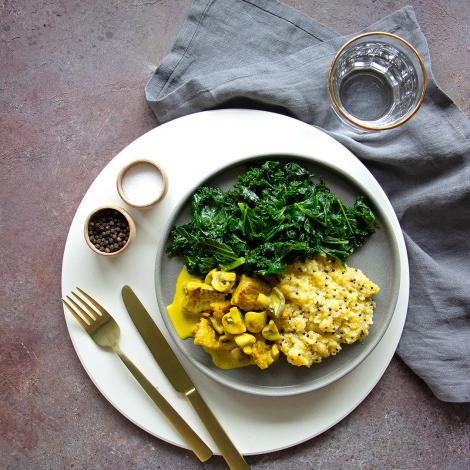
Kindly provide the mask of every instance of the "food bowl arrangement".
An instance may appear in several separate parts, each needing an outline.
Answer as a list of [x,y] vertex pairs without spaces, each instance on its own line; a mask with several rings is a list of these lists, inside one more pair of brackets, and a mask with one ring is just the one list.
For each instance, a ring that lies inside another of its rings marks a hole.
[[[252,157],[234,165],[222,169],[203,182],[201,186],[215,186],[225,189],[232,188],[238,175],[242,174],[249,168],[268,160],[278,160],[284,163],[291,162],[298,163],[315,175],[315,181],[322,179],[328,188],[347,204],[352,205],[358,196],[365,196],[373,210],[379,227],[362,248],[356,250],[347,261],[347,265],[362,271],[381,288],[375,299],[376,304],[373,321],[368,333],[357,338],[357,342],[345,345],[339,353],[325,358],[319,362],[315,360],[306,367],[296,367],[294,358],[282,356],[267,367],[258,367],[251,365],[244,367],[225,369],[218,367],[204,349],[194,343],[193,338],[183,339],[179,336],[169,315],[168,307],[173,302],[177,280],[183,266],[182,257],[169,257],[167,251],[171,230],[175,226],[187,223],[191,218],[191,199],[196,188],[190,188],[186,196],[174,213],[163,239],[167,241],[159,249],[156,265],[156,290],[161,314],[175,344],[191,363],[208,376],[220,383],[235,389],[259,395],[282,396],[298,394],[318,389],[332,383],[351,371],[363,361],[379,342],[385,332],[393,314],[397,300],[400,264],[396,243],[392,233],[392,229],[380,205],[363,185],[338,169],[298,156],[268,156]],[[239,336],[240,346],[251,352],[250,345],[242,344],[242,339],[251,342],[250,336],[261,336],[260,332],[256,333],[249,330],[241,333],[247,337]],[[268,319],[264,325],[267,329],[272,322]],[[208,316],[207,321],[214,321]]]

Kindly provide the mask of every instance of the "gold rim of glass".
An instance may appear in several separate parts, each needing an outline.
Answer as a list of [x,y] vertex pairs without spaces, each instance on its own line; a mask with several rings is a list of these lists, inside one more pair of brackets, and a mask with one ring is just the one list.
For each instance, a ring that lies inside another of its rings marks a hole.
[[[347,41],[337,52],[330,66],[328,81],[329,93],[335,110],[349,122],[358,127],[368,130],[385,130],[394,128],[403,124],[416,114],[423,103],[427,86],[427,75],[423,59],[414,46],[401,37],[391,33],[379,31],[374,31],[360,34]],[[345,49],[352,43],[364,37],[371,36],[374,35],[382,35],[396,39],[410,49],[412,53],[416,56],[419,62],[423,76],[423,87],[419,98],[415,106],[410,113],[395,123],[383,126],[369,126],[345,113],[335,96],[333,89],[333,71],[337,61]]]

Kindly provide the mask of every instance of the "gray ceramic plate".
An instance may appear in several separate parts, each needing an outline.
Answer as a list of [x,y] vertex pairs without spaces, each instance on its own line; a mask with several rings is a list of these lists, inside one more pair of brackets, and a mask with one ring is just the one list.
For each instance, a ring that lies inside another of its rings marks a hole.
[[[207,178],[203,185],[215,185],[225,189],[233,185],[237,176],[245,171],[252,163],[275,159],[286,161],[296,161],[313,172],[316,178],[323,178],[329,188],[351,205],[358,195],[364,194],[368,197],[378,221],[379,228],[364,246],[349,258],[348,265],[359,268],[372,280],[380,286],[381,290],[376,299],[376,309],[374,315],[374,324],[365,340],[361,343],[345,345],[338,355],[326,359],[310,368],[298,367],[289,364],[281,353],[279,360],[266,370],[262,371],[255,366],[249,366],[241,369],[221,370],[213,364],[209,355],[201,348],[193,344],[193,339],[180,340],[167,314],[166,306],[171,304],[174,294],[176,279],[182,267],[182,258],[169,258],[165,252],[165,243],[159,249],[156,262],[156,290],[159,307],[166,325],[175,343],[192,364],[213,379],[227,386],[243,391],[260,395],[281,396],[291,395],[319,389],[337,380],[352,370],[363,361],[378,343],[384,334],[389,324],[396,306],[400,277],[400,262],[396,240],[391,226],[376,199],[359,181],[354,181],[350,176],[338,169],[296,155],[282,156],[269,155],[249,158],[230,166]],[[196,188],[189,188],[187,195],[175,212],[163,239],[167,240],[170,229],[176,224],[184,223],[190,220],[190,199]]]

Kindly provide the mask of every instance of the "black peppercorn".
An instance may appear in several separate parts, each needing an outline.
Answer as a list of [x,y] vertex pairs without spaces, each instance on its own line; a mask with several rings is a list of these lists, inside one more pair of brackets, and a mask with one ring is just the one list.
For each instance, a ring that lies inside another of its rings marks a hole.
[[130,232],[129,223],[122,213],[114,209],[102,209],[94,214],[91,218],[88,224],[88,236],[91,243],[100,251],[106,253],[113,253],[123,248],[129,240]]

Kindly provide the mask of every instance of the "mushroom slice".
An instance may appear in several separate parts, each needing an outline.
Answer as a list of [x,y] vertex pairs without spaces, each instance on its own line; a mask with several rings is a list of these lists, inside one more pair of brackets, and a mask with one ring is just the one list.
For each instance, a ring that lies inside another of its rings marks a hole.
[[219,292],[226,293],[230,291],[233,287],[236,281],[236,273],[233,272],[217,271],[212,273],[211,285],[214,289]]
[[274,319],[278,319],[285,305],[285,298],[283,292],[277,287],[273,287],[270,298],[270,303],[267,310],[270,316]]

